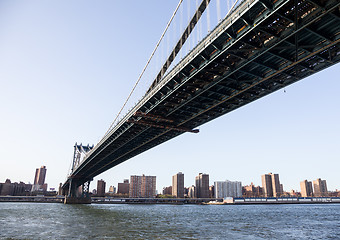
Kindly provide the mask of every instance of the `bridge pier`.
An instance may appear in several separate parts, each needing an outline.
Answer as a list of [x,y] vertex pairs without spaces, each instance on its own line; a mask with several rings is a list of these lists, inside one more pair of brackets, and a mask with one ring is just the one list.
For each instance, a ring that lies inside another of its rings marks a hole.
[[69,195],[65,196],[64,204],[91,204],[91,198],[89,194],[89,191],[90,181],[88,181],[82,184],[80,184],[77,181],[70,179],[69,185],[68,194]]

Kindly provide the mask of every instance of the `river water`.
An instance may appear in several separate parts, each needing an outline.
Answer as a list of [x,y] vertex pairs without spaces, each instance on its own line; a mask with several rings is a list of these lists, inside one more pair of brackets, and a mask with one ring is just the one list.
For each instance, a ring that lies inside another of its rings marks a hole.
[[0,203],[0,239],[340,239],[340,204],[288,205],[184,205],[149,205],[115,204],[69,205],[54,203]]

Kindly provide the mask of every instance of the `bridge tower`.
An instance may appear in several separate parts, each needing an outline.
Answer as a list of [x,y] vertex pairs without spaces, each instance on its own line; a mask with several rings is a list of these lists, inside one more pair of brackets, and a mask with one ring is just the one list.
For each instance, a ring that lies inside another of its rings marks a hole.
[[92,178],[91,180],[87,180],[74,178],[72,177],[73,173],[74,170],[78,167],[80,163],[82,163],[86,155],[93,147],[93,144],[92,146],[86,145],[88,146],[83,146],[82,144],[78,145],[77,142],[74,147],[74,152],[72,164],[71,172],[68,178],[68,180],[64,185],[63,189],[64,189],[63,193],[65,196],[64,204],[87,204],[91,203],[91,198],[89,194],[90,190],[90,181],[92,181]]

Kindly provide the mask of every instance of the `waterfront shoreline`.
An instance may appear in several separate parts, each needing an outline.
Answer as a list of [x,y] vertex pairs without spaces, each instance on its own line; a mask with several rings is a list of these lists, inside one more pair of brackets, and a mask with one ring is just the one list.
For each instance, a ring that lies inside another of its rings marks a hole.
[[[173,198],[126,198],[122,199],[98,197],[93,197],[91,203],[92,204],[129,204],[142,205],[140,204],[149,205],[153,204],[162,205],[263,205],[302,204],[333,204],[340,203],[340,198],[336,197],[326,197],[304,198],[233,198],[227,199],[223,201],[223,199],[193,199],[183,198],[179,199]],[[41,203],[64,203],[64,196],[53,197],[37,196],[0,196],[0,203],[4,202]]]

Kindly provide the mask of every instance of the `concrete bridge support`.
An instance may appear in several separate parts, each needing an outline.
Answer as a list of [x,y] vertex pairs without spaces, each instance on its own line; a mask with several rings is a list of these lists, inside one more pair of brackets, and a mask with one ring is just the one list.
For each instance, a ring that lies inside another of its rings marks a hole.
[[91,202],[91,196],[90,198],[89,191],[90,181],[88,181],[82,184],[78,184],[80,183],[76,181],[72,179],[71,178],[69,185],[68,193],[65,197],[64,204],[90,204]]

